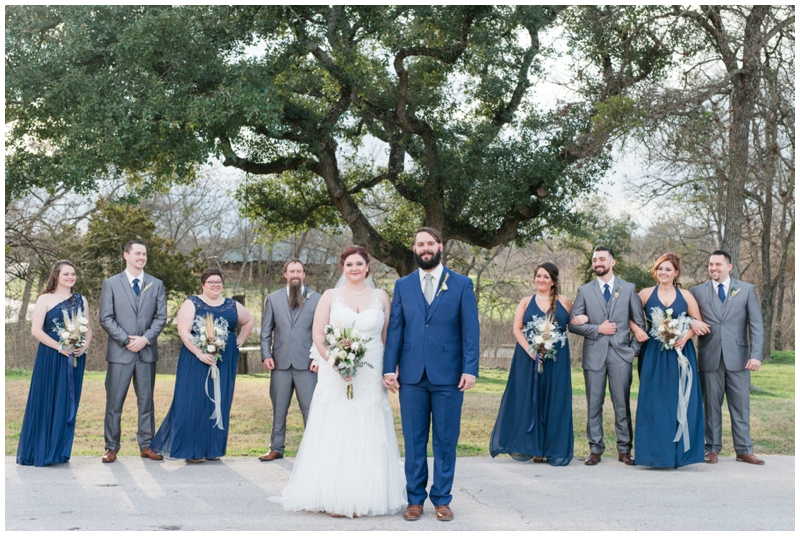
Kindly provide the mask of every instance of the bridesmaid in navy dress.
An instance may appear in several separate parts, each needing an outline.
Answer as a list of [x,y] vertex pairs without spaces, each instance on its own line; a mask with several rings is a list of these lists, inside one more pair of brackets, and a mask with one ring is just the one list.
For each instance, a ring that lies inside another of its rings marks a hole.
[[[570,355],[568,343],[559,344],[555,360],[546,359],[543,363],[543,373],[537,374],[536,356],[528,353],[529,344],[522,330],[525,324],[535,316],[545,316],[548,312],[553,313],[559,329],[565,334],[572,303],[567,297],[559,294],[558,269],[553,263],[545,262],[536,267],[535,278],[536,294],[521,301],[516,312],[513,325],[513,332],[517,342],[513,356],[508,380],[490,442],[490,451],[493,458],[501,453],[509,454],[518,461],[527,461],[532,457],[535,463],[547,462],[554,466],[568,465],[572,459],[574,444]],[[536,373],[536,381],[534,394],[534,378]]]
[[[678,428],[678,397],[680,371],[676,349],[664,350],[660,341],[650,340],[640,356],[641,368],[635,431],[636,464],[650,467],[675,468],[691,464],[704,462],[704,414],[695,349],[691,340],[693,333],[690,329],[674,346],[681,349],[690,364],[692,382],[686,416],[686,434],[681,435],[678,441],[674,441]],[[652,326],[652,308],[672,309],[672,317],[676,318],[683,314],[701,321],[699,308],[691,292],[679,288],[680,260],[674,253],[667,253],[659,258],[653,269],[653,274],[658,283],[656,287],[644,289],[639,293],[648,322]],[[632,329],[638,341],[644,343],[649,337],[645,331],[632,325]]]
[[[202,293],[186,300],[177,314],[178,332],[182,341],[177,367],[173,400],[167,415],[149,446],[156,452],[164,456],[200,463],[206,460],[216,461],[226,453],[229,425],[229,418],[234,389],[240,346],[247,339],[254,325],[254,318],[242,305],[232,299],[223,297],[223,274],[218,268],[207,268],[201,276]],[[226,345],[217,364],[219,371],[221,422],[216,426],[216,420],[211,418],[216,406],[209,396],[214,397],[214,381],[209,374],[210,366],[214,364],[214,358],[192,343],[193,325],[196,317],[208,313],[226,320],[228,325]],[[235,331],[237,324],[243,325],[238,338]]]
[[55,321],[62,323],[65,309],[72,316],[73,311],[80,309],[88,320],[88,311],[85,298],[71,291],[77,279],[73,264],[64,260],[55,263],[44,291],[37,299],[33,312],[31,333],[39,342],[17,452],[17,464],[24,465],[45,466],[69,461],[73,443],[77,410],[79,404],[86,359],[85,353],[92,338],[91,324],[86,324],[86,345],[72,353],[60,352]]

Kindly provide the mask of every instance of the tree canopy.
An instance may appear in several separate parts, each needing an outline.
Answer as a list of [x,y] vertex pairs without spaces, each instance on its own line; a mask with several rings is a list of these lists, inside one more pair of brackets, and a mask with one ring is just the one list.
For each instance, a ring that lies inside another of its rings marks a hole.
[[[603,104],[623,99],[636,84],[664,68],[669,57],[637,7],[574,10],[567,18],[590,21],[572,42],[598,74],[579,89],[580,99],[548,109],[536,103],[533,80],[542,71],[543,37],[566,14],[563,7],[519,6],[9,6],[6,15],[7,203],[31,189],[66,184],[80,192],[93,191],[99,178],[120,174],[145,193],[175,182],[191,182],[197,169],[213,157],[250,175],[238,194],[244,214],[287,229],[346,223],[355,241],[402,274],[414,268],[408,229],[420,223],[440,229],[444,237],[487,248],[514,240],[525,243],[547,230],[569,228],[575,200],[589,192],[608,163],[609,123],[595,121]],[[376,214],[365,201],[375,196],[394,200],[402,209]],[[376,159],[364,152],[375,143],[385,155]]]

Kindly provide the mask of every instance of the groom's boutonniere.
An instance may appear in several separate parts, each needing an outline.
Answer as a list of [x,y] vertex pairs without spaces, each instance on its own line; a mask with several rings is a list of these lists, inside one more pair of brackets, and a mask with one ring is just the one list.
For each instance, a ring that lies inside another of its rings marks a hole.
[[731,299],[736,296],[735,295],[739,293],[740,289],[738,288],[733,288],[732,286],[730,293],[729,299]]
[[304,287],[304,290],[302,295],[302,299],[305,301],[311,296],[311,292],[309,288],[308,287]]
[[148,284],[144,286],[145,287],[141,290],[140,294],[143,293],[151,287],[153,283],[151,282],[148,283]]
[[617,299],[621,291],[621,287],[617,287],[614,291],[612,298],[612,301]]
[[436,295],[437,296],[443,292],[447,291],[448,289],[447,284],[446,284],[450,274],[449,272],[445,273],[445,274],[439,287],[439,289]]

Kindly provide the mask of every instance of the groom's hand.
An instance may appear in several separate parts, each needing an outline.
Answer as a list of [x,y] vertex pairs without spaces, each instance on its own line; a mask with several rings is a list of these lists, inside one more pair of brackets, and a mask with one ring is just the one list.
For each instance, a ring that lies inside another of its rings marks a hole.
[[383,380],[383,384],[385,388],[395,394],[399,388],[399,383],[398,383],[396,374],[387,374],[389,375],[384,375]]
[[458,386],[461,392],[471,389],[475,385],[476,379],[475,377],[467,374],[462,374],[461,380]]

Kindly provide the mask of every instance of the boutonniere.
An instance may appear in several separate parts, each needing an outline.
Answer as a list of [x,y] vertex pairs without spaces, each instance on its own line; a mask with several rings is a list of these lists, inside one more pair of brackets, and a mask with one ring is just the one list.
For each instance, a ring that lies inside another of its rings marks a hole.
[[302,295],[302,299],[305,301],[311,296],[311,292],[309,288],[308,287],[304,287],[304,290]]
[[740,289],[738,288],[733,288],[732,286],[730,293],[729,299],[731,299],[736,296],[735,295],[739,293]]
[[152,286],[153,282],[149,282],[148,284],[144,286],[145,287],[141,290],[140,294],[145,292],[147,290]]
[[614,291],[612,298],[612,301],[617,299],[621,291],[621,287],[617,287]]
[[439,289],[436,295],[437,296],[443,292],[447,291],[448,289],[447,284],[446,284],[450,274],[448,271],[444,276],[440,284]]

